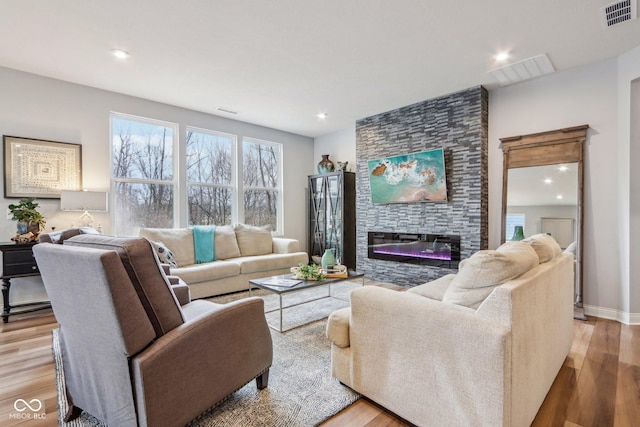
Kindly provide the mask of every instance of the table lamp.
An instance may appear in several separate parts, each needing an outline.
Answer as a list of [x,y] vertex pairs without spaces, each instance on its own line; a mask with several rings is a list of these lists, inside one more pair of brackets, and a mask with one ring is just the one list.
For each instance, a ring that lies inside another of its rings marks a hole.
[[[108,209],[108,192],[90,191],[75,191],[61,190],[61,196],[60,203],[62,211],[78,211],[83,212],[79,219],[79,224],[82,226],[88,226],[93,227],[94,218],[88,211],[97,212],[106,212]],[[98,231],[100,231],[100,225],[98,225]]]

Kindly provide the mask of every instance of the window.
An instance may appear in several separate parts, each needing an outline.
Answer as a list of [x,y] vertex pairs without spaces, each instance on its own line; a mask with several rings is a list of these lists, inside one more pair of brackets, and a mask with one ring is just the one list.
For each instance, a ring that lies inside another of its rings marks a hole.
[[232,223],[232,215],[236,189],[235,168],[236,136],[204,130],[199,130],[188,128],[186,138],[186,165],[189,221],[189,225],[202,224],[226,225]]
[[282,230],[282,196],[281,182],[282,150],[281,144],[247,138],[243,139],[242,173],[243,194],[244,204],[244,218],[242,222],[252,225],[262,225],[271,224],[273,231]]
[[114,230],[115,235],[137,235],[141,227],[168,228],[188,225],[223,225],[237,223],[256,225],[271,224],[273,232],[282,232],[282,144],[247,138],[239,146],[237,136],[209,130],[187,127],[184,141],[184,151],[178,151],[178,124],[115,113],[111,113],[112,182]]
[[510,241],[514,234],[514,230],[515,226],[522,226],[524,230],[525,220],[525,214],[507,214],[506,219],[505,239]]
[[114,194],[114,230],[116,235],[137,235],[140,228],[145,227],[167,228],[175,226],[175,193],[174,146],[176,142],[177,125],[170,123],[112,113],[111,118],[112,190]]

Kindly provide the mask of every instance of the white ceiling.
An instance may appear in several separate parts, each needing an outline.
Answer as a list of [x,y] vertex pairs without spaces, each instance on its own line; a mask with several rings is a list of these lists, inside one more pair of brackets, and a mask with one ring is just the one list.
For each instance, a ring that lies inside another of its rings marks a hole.
[[[75,0],[23,0],[2,2],[0,9],[0,65],[11,68],[135,96],[314,137],[349,127],[358,119],[481,84],[491,89],[496,86],[489,70],[499,67],[491,57],[500,50],[510,50],[512,63],[546,52],[557,71],[616,56],[640,44],[640,20],[636,19],[608,29],[602,28],[600,7],[610,2],[597,0],[490,0],[480,1],[392,0],[271,0],[121,0],[99,1]],[[128,61],[116,60],[109,52],[118,47],[132,54]],[[219,105],[241,112],[235,116],[215,111]],[[318,112],[328,112],[328,118],[323,121],[315,117]]]

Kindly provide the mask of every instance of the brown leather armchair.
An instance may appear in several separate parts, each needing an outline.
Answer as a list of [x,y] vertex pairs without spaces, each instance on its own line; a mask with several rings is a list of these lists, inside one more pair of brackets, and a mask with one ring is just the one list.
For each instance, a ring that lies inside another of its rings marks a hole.
[[143,238],[116,238],[97,235],[79,235],[66,240],[60,245],[40,243],[33,250],[60,329],[60,334],[67,393],[71,408],[66,418],[70,421],[84,410],[109,425],[126,426],[183,426],[253,379],[259,389],[267,386],[269,368],[272,362],[272,340],[264,315],[264,304],[260,298],[250,298],[222,305],[202,300],[193,301],[181,306],[174,295],[149,242]]

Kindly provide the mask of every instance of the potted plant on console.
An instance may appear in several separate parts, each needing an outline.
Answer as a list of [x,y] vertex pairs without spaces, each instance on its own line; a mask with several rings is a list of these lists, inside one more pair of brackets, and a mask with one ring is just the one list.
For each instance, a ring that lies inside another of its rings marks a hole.
[[11,239],[19,243],[26,243],[30,241],[36,241],[40,232],[44,227],[46,223],[46,219],[44,217],[37,209],[40,205],[35,202],[35,198],[23,198],[16,204],[11,204],[7,207],[12,215],[12,220],[18,221],[17,228],[17,236]]

